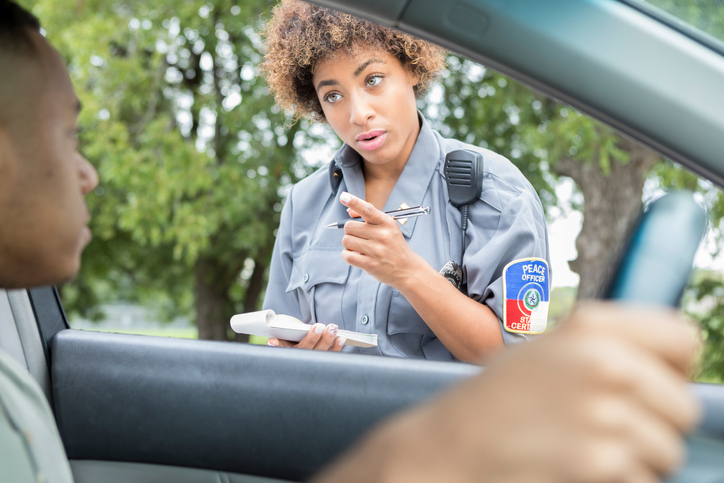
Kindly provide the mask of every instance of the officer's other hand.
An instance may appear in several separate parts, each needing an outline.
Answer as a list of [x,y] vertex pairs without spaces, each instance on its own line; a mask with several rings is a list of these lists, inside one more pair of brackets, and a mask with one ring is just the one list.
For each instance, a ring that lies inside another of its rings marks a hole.
[[267,341],[267,345],[278,347],[288,347],[305,349],[309,349],[340,352],[344,346],[345,339],[337,337],[338,327],[336,324],[325,325],[318,323],[311,326],[306,336],[300,342],[295,342],[272,338]]
[[473,482],[478,481],[585,483],[623,482],[644,483],[658,481],[680,466],[684,457],[683,435],[694,427],[701,411],[687,381],[698,346],[698,331],[671,311],[651,308],[633,309],[606,303],[589,303],[580,306],[566,323],[536,341],[510,349],[493,360],[484,372],[429,404],[398,416],[326,472],[319,481],[336,481],[341,475],[355,474],[371,458],[384,455],[384,462],[368,480]]

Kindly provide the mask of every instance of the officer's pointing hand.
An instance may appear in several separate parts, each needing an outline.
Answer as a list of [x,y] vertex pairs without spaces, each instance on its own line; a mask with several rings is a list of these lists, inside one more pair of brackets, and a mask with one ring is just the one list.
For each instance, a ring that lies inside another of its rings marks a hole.
[[400,230],[398,223],[391,217],[377,209],[371,204],[344,191],[340,197],[341,203],[349,208],[352,216],[358,213],[367,223],[351,222],[346,223],[344,229],[345,235],[342,242],[345,249],[342,253],[342,257],[348,264],[360,268],[382,283],[395,287],[407,281],[414,280],[415,275],[414,270],[425,262],[410,249]]

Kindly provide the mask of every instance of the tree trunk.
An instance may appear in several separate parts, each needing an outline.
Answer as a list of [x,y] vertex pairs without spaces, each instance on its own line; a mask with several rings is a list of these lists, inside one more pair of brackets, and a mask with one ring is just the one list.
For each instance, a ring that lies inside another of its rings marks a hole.
[[[254,260],[254,268],[248,282],[248,286],[246,290],[243,305],[243,313],[260,310],[260,297],[265,285],[264,282],[264,275],[267,265],[262,261],[266,258],[260,254]],[[236,334],[236,342],[249,342],[249,336],[245,334]]]
[[195,298],[196,320],[200,339],[221,340],[228,340],[229,321],[233,313],[233,305],[229,295],[229,290],[238,275],[239,271],[229,267],[229,263],[223,263],[209,257],[199,257],[194,267],[195,286],[194,290]]
[[629,153],[631,159],[626,164],[612,160],[609,174],[603,173],[597,156],[588,163],[565,158],[559,161],[553,168],[556,174],[571,177],[582,192],[584,200],[582,229],[576,240],[577,258],[569,262],[570,269],[579,274],[578,300],[599,297],[620,244],[637,218],[642,208],[642,193],[647,172],[659,158],[657,154],[633,141],[620,137],[619,147]]

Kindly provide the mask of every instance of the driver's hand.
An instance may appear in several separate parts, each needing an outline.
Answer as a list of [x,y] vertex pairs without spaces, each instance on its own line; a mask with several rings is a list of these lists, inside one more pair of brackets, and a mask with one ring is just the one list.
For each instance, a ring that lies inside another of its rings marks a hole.
[[278,347],[287,347],[340,352],[344,346],[346,339],[337,337],[338,327],[336,324],[325,325],[318,323],[311,326],[306,336],[300,342],[294,342],[272,338],[267,341],[267,345]]
[[[391,419],[314,481],[321,483],[343,481],[450,482],[647,483],[659,481],[682,464],[685,456],[683,435],[694,428],[701,410],[688,383],[691,366],[699,350],[697,329],[679,319],[674,311],[651,308],[635,308],[608,303],[582,303],[569,320],[536,341],[501,352],[482,373],[429,402]],[[382,463],[370,466],[370,460]]]

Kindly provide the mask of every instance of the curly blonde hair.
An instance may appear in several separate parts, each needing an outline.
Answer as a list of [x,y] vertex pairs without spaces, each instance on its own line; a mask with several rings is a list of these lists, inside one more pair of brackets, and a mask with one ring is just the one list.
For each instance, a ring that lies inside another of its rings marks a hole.
[[274,9],[270,20],[264,29],[265,47],[265,59],[260,68],[279,106],[293,112],[295,121],[302,117],[309,115],[316,120],[324,121],[325,117],[312,81],[315,67],[320,60],[330,58],[340,52],[352,53],[355,48],[364,47],[380,48],[396,58],[417,77],[418,82],[414,89],[415,95],[419,98],[423,96],[431,83],[445,66],[445,50],[433,44],[395,30],[377,25],[337,11],[309,4],[299,0],[282,0]]

